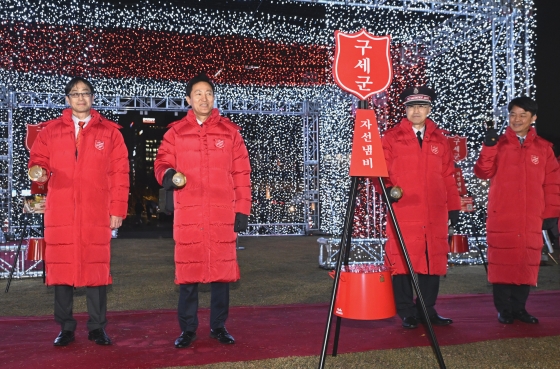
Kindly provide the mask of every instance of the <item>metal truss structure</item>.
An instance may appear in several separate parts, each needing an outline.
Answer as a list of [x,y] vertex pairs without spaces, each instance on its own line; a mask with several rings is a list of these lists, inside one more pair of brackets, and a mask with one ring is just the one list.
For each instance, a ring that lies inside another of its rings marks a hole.
[[[360,238],[362,239],[352,238],[351,243],[349,257],[349,264],[384,264],[384,245],[387,240],[386,238]],[[341,239],[335,238],[324,238],[322,237],[317,239],[319,246],[319,267],[326,269],[334,269],[340,254],[340,245]]]
[[304,108],[305,113],[303,117],[303,141],[304,197],[304,206],[306,210],[305,215],[306,231],[320,230],[320,220],[319,216],[320,212],[319,165],[319,150],[320,146],[319,137],[319,128],[320,106],[318,103],[310,102],[306,102]]
[[[116,96],[108,96],[96,95],[94,107],[97,110],[109,110],[124,113],[127,111],[152,111],[183,112],[187,110],[187,105],[184,98],[174,97],[144,97],[136,96],[132,97]],[[261,101],[233,100],[222,100],[218,94],[216,100],[217,106],[222,112],[235,114],[236,113],[286,115],[298,115],[305,116],[305,102]],[[16,94],[16,100],[13,105],[19,108],[37,108],[60,109],[67,107],[64,94],[59,94],[28,92],[20,92]]]
[[[302,102],[270,101],[255,101],[224,99],[217,96],[216,103],[221,112],[232,114],[261,114],[302,116],[304,188],[303,192],[304,204],[303,223],[250,224],[248,230],[244,235],[307,234],[313,231],[319,230],[319,142],[318,131],[320,110],[318,103],[306,101]],[[37,93],[33,92],[11,92],[0,105],[0,110],[7,110],[7,122],[0,122],[0,127],[6,127],[6,137],[1,139],[6,141],[8,148],[7,155],[0,155],[2,173],[0,200],[0,219],[8,219],[8,230],[13,231],[17,228],[12,222],[13,179],[13,145],[12,136],[13,126],[12,115],[14,109],[28,108],[37,109],[62,109],[67,107],[64,94]],[[106,96],[96,95],[93,107],[97,110],[108,110],[124,113],[128,111],[165,111],[170,112],[187,110],[184,98],[164,97],[140,97]]]
[[[291,0],[297,2],[325,4],[332,6],[348,6],[443,15],[442,22],[427,35],[419,35],[403,47],[403,61],[414,63],[416,58],[425,58],[428,62],[460,45],[487,34],[491,37],[492,89],[492,107],[495,121],[502,126],[507,122],[507,102],[516,96],[523,94],[530,96],[532,92],[532,57],[529,40],[533,0],[341,0]],[[319,139],[318,128],[320,116],[318,104],[307,102],[296,102],[225,100],[218,98],[218,107],[225,113],[236,113],[292,115],[301,116],[303,121],[304,157],[304,191],[305,211],[304,224],[297,226],[304,232],[319,229]],[[50,94],[30,92],[12,92],[0,85],[0,143],[2,147],[0,154],[0,215],[4,220],[11,210],[13,168],[12,117],[13,108],[61,108],[65,106],[64,96],[60,94]],[[184,98],[159,97],[96,96],[96,109],[123,112],[130,110],[151,111],[186,111]],[[252,228],[263,226],[273,234],[279,225],[256,225]]]
[[[384,246],[387,240],[386,238],[365,238],[359,239],[355,238],[351,240],[351,247],[349,257],[349,264],[384,264]],[[487,255],[486,237],[468,237],[469,251],[464,253],[448,253],[448,263],[456,265],[481,265],[486,263]],[[318,259],[319,267],[330,270],[335,268],[340,252],[340,239],[334,238],[321,238],[316,239],[319,245],[319,255]]]
[[[9,278],[11,272],[12,274],[12,278],[18,279],[23,278],[28,278],[43,277],[43,261],[39,260],[27,260],[28,245],[25,241],[19,249],[17,240],[0,245],[0,279]],[[17,261],[14,266],[14,259],[17,253]]]
[[[307,0],[292,0],[297,2],[318,3],[334,6],[347,6],[444,15],[442,22],[427,34],[417,36],[401,47],[401,62],[407,64],[417,64],[420,58],[429,63],[443,54],[480,37],[491,37],[492,92],[492,103],[493,119],[496,125],[503,128],[507,123],[507,104],[515,97],[521,95],[531,96],[533,83],[530,42],[529,38],[533,1],[529,0],[365,0],[358,1]],[[371,239],[352,240],[351,255],[355,256],[351,263],[372,262],[380,262],[383,248],[382,241]],[[319,265],[324,268],[330,269],[334,267],[339,251],[339,239],[325,239],[320,238]],[[449,255],[449,262],[456,264],[483,264],[484,252],[478,243],[486,241],[469,238],[470,251],[463,255]]]
[[448,263],[456,265],[482,265],[486,263],[487,259],[487,244],[486,237],[467,237],[469,248],[468,252],[464,253],[448,253]]
[[499,11],[502,7],[510,4],[514,4],[523,3],[519,0],[360,0],[356,1],[344,0],[291,0],[297,2],[314,3],[338,6],[367,7],[367,8],[414,12],[455,15],[474,15]]
[[[0,221],[2,222],[0,232],[10,230],[12,225],[11,215],[12,213],[12,205],[13,163],[13,125],[12,123],[13,93],[9,92],[7,86],[0,86],[0,177]],[[5,237],[0,237],[3,242]]]
[[402,47],[403,61],[415,62],[414,58],[424,58],[428,61],[484,34],[490,34],[491,39],[492,85],[492,108],[495,122],[503,127],[507,120],[507,103],[516,96],[523,95],[531,96],[532,78],[530,55],[529,30],[533,4],[533,0],[363,0],[359,1],[309,0],[292,0],[297,2],[316,3],[338,6],[367,7],[367,8],[436,14],[450,16],[428,35],[418,36]]

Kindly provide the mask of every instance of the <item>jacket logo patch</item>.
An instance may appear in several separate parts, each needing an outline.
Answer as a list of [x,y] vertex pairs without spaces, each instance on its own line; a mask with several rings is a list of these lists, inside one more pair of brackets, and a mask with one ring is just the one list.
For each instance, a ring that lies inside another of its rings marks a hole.
[[95,148],[99,150],[103,150],[104,148],[104,142],[99,140],[96,140],[95,143]]
[[221,149],[224,148],[225,143],[224,140],[216,139],[215,141],[215,145],[216,147]]
[[431,145],[431,151],[433,154],[437,154],[439,153],[439,149],[437,145]]
[[535,155],[531,155],[531,162],[536,165],[539,163],[539,157]]

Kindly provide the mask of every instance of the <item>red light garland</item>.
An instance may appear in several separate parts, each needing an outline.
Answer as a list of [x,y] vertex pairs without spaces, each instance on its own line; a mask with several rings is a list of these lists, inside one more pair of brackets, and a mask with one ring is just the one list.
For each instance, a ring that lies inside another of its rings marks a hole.
[[23,72],[45,73],[61,75],[86,75],[91,77],[116,78],[139,78],[187,81],[200,71],[215,75],[215,83],[243,84],[265,86],[308,86],[324,84],[331,80],[328,55],[331,48],[326,46],[285,44],[232,35],[226,36],[207,36],[135,29],[112,29],[32,23],[13,22],[0,24],[0,39],[4,39],[0,68]]

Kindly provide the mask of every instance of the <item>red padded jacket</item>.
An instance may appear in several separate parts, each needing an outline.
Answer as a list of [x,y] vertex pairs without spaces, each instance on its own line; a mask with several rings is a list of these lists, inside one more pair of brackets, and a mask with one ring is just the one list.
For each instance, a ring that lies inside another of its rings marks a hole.
[[171,168],[186,175],[187,181],[185,187],[174,191],[175,284],[219,282],[233,282],[240,278],[236,254],[236,234],[233,230],[234,226],[235,213],[250,214],[251,207],[250,164],[247,149],[239,132],[240,128],[225,117],[221,117],[218,110],[214,109],[208,119],[200,127],[192,110],[188,112],[185,118],[170,124],[158,151],[155,163],[155,176],[161,185],[166,171]]
[[[460,210],[460,198],[453,174],[454,168],[451,150],[443,130],[439,129],[435,123],[428,118],[426,122],[422,148],[421,149],[409,119],[403,118],[400,123],[385,133],[382,142],[389,175],[387,186],[400,186],[403,190],[403,197],[393,205],[415,273],[435,275],[445,275],[447,268],[447,256],[449,251],[448,238],[448,210]],[[392,222],[388,220],[388,240],[385,247],[387,263],[393,268],[393,274],[409,274]]]
[[475,175],[482,179],[490,179],[488,199],[487,233],[488,251],[488,279],[490,283],[522,285],[520,284],[536,285],[543,244],[542,227],[543,219],[559,217],[560,211],[560,181],[559,166],[549,142],[537,136],[534,127],[529,130],[523,145],[519,141],[515,132],[508,127],[495,146],[483,146],[474,168]]
[[110,244],[111,238],[110,215],[126,217],[129,186],[129,175],[128,152],[118,125],[104,118],[95,110],[91,110],[91,119],[83,132],[79,155],[76,157],[75,130],[71,109],[65,109],[61,117],[44,123],[45,127],[37,136],[30,153],[29,167],[37,164],[48,171],[48,192],[44,219],[46,248],[45,253],[46,285],[98,286],[111,284],[112,280],[110,273]]

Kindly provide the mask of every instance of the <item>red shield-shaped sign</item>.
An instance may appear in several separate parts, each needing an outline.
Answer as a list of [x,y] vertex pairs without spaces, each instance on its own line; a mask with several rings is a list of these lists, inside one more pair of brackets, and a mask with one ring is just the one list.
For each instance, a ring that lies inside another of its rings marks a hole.
[[374,36],[363,29],[357,33],[347,34],[339,31],[335,31],[335,56],[333,68],[333,75],[336,82],[342,89],[353,94],[363,101],[372,95],[387,89],[391,82],[393,77],[392,70],[392,63],[390,53],[390,36]]
[[30,151],[35,140],[38,134],[43,128],[42,124],[41,123],[33,125],[34,124],[27,124],[26,127],[26,139],[25,144],[27,149]]
[[455,162],[458,162],[465,159],[467,156],[467,137],[461,137],[456,135],[454,136],[448,137],[448,140],[453,157]]

